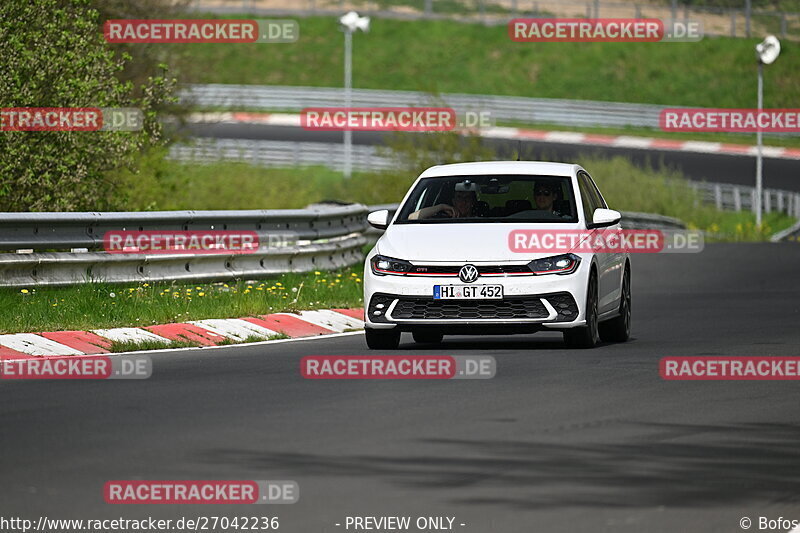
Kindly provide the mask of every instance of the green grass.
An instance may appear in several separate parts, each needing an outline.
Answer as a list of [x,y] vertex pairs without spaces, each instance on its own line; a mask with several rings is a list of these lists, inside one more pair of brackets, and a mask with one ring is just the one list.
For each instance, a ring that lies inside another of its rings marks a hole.
[[0,289],[0,308],[10,311],[0,314],[0,333],[78,330],[161,324],[213,318],[235,318],[295,310],[346,307],[360,307],[362,303],[362,267],[358,265],[351,268],[337,271],[301,274],[285,274],[270,279],[251,282],[185,284],[149,283],[134,285],[87,284],[61,288]]
[[[756,69],[753,47],[762,38],[709,38],[697,43],[517,43],[510,41],[505,25],[492,27],[443,21],[410,21],[375,19],[369,33],[354,36],[354,87],[363,88],[450,92],[634,102],[684,106],[727,107],[755,107]],[[310,17],[300,19],[300,41],[290,44],[195,44],[182,49],[186,58],[180,67],[183,82],[294,85],[341,87],[342,79],[343,40],[334,17]],[[781,58],[765,70],[765,107],[795,107],[800,93],[800,54],[795,53],[798,43],[783,41]]]
[[[152,340],[143,340],[141,341],[113,341],[108,350],[112,353],[116,353],[140,351],[172,349],[179,348],[198,348],[202,346],[200,343],[189,340],[170,340],[166,341]],[[270,340],[285,339],[290,337],[283,334],[275,334],[266,338],[255,335],[250,335],[242,340],[236,340],[231,338],[227,338],[216,344],[219,346],[234,345],[239,344],[259,342]]]
[[167,341],[149,340],[141,341],[113,341],[108,350],[112,353],[116,353],[151,350],[157,350],[179,348],[195,348],[200,347],[200,344],[192,341],[181,341],[171,340]]
[[[323,167],[305,167],[293,169],[278,169],[255,167],[242,163],[186,164],[160,160],[130,182],[131,209],[268,209],[301,208],[311,203],[327,200],[360,202],[368,205],[399,202],[418,174],[414,173],[373,174],[356,172],[348,181],[340,173]],[[715,234],[719,240],[763,240],[773,233],[791,225],[794,219],[774,213],[767,216],[760,233],[754,230],[754,216],[750,213],[724,212],[700,203],[681,173],[655,161],[656,170],[640,167],[621,157],[610,159],[582,156],[573,161],[582,165],[592,174],[610,205],[617,210],[655,213],[679,218],[694,227]],[[546,160],[551,158],[545,149],[540,158]]]

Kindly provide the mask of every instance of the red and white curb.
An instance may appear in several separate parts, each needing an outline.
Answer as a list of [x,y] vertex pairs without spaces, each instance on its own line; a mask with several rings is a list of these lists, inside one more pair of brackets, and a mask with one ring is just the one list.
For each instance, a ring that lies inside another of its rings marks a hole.
[[[533,140],[546,143],[597,146],[649,150],[672,151],[712,154],[751,156],[757,155],[757,146],[698,141],[687,141],[631,136],[620,136],[557,131],[549,131],[508,127],[491,127],[475,130],[484,138],[519,140]],[[301,127],[301,117],[297,114],[239,112],[205,112],[189,114],[188,121],[195,123],[215,123],[260,124],[276,126]],[[762,152],[764,157],[782,159],[800,159],[800,149],[765,146]]]
[[108,353],[112,342],[175,341],[192,341],[204,346],[215,346],[224,341],[231,340],[239,342],[255,337],[265,339],[281,334],[293,338],[342,333],[346,331],[364,329],[364,309],[341,309],[302,311],[298,313],[278,313],[238,319],[211,319],[143,327],[129,327],[80,331],[68,331],[35,333],[24,333],[0,335],[0,361],[56,356],[76,356]]

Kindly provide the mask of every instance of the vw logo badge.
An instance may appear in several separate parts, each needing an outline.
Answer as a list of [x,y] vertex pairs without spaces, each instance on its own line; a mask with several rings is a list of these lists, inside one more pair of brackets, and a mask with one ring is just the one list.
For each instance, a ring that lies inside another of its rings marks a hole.
[[467,283],[471,283],[477,280],[479,276],[478,269],[473,265],[469,264],[462,267],[459,272],[459,277],[462,282]]

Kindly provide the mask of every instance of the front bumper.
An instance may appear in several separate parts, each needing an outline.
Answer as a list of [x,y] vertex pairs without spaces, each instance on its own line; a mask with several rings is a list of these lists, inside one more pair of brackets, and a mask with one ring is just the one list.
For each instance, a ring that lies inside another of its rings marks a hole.
[[423,328],[450,330],[468,330],[473,327],[504,331],[515,328],[532,331],[545,328],[565,329],[585,325],[583,305],[578,302],[586,302],[586,282],[589,270],[588,262],[583,262],[575,273],[561,276],[557,275],[518,277],[481,277],[474,284],[499,284],[503,286],[503,300],[433,300],[433,285],[460,284],[457,279],[439,277],[377,276],[368,270],[365,274],[365,305],[366,327],[378,329],[398,328],[404,331]]

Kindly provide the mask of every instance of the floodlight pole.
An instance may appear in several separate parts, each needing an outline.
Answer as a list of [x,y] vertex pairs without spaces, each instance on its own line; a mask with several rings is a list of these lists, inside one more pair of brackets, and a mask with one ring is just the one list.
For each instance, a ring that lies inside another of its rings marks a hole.
[[[345,107],[348,113],[351,105],[352,67],[352,31],[345,27],[344,32],[345,43],[344,41],[344,79]],[[350,178],[352,171],[352,131],[347,127],[344,128],[344,174],[345,178]]]
[[[763,194],[762,189],[762,167],[763,163],[762,148],[762,132],[759,119],[757,126],[757,145],[756,178],[756,196],[755,200],[756,218],[756,224],[757,228],[761,228],[762,218],[762,198]],[[758,115],[760,118],[763,107],[763,62],[759,59],[758,64]]]

